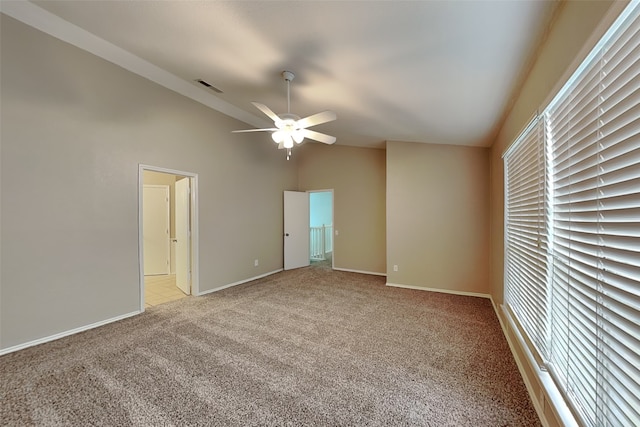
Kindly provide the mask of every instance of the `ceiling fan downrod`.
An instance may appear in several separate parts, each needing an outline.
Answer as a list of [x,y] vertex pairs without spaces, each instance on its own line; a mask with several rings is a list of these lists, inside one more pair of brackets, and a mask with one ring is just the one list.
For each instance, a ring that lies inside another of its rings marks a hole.
[[[286,70],[281,73],[283,78],[287,83],[287,114],[285,115],[281,114],[280,117],[284,119],[286,116],[285,123],[286,123],[285,127],[286,129],[284,138],[285,142],[284,146],[287,150],[287,160],[291,159],[291,147],[294,141],[299,144],[301,143],[304,138],[297,127],[294,128],[295,124],[299,118],[291,113],[291,82],[295,77],[294,73]],[[274,134],[278,133],[279,135],[273,138],[278,140],[279,143],[282,138],[282,131],[278,130]]]
[[284,71],[283,70],[282,75],[284,79],[287,83],[287,113],[291,114],[290,113],[290,82],[295,78],[295,74],[293,72],[289,71]]

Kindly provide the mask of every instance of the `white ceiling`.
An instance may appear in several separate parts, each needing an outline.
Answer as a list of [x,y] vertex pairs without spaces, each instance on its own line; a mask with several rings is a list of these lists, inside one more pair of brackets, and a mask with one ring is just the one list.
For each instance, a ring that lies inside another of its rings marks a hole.
[[[286,111],[286,86],[280,75],[282,70],[291,70],[297,75],[291,85],[291,111],[303,117],[329,108],[337,113],[338,121],[317,126],[314,130],[335,135],[341,145],[383,147],[386,140],[407,141],[478,146],[489,146],[549,22],[558,2],[537,0],[413,1],[47,1],[33,2],[42,8],[182,79],[206,97],[218,97],[210,106],[249,123],[245,128],[258,127],[265,117],[249,103],[258,100],[278,113]],[[194,79],[204,79],[225,93],[219,94],[194,83]]]

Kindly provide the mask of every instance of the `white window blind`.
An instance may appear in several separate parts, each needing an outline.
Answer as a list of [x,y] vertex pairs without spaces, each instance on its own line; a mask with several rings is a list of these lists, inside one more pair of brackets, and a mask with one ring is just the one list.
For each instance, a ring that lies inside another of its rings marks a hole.
[[547,255],[548,251],[546,226],[547,220],[545,150],[543,120],[536,118],[529,124],[504,157],[505,166],[506,216],[505,229],[506,237],[505,256],[506,260],[505,279],[506,283],[505,302],[530,340],[540,363],[547,352],[547,310]]
[[[548,241],[541,239],[538,244],[539,253],[535,253],[531,233],[523,252],[522,231],[510,229],[519,222],[512,214],[520,212],[518,194],[510,185],[518,183],[522,176],[535,177],[531,164],[517,163],[517,156],[528,156],[525,141],[514,145],[519,154],[508,152],[505,156],[506,225],[505,262],[505,302],[533,347],[545,363],[559,389],[581,423],[590,426],[640,426],[640,2],[632,2],[557,96],[544,111],[543,118],[545,132],[546,162],[529,157],[538,169],[537,188],[544,188],[544,197],[538,197],[538,209],[543,211],[544,224],[538,224],[538,231],[547,233]],[[534,305],[532,295],[543,295]]]

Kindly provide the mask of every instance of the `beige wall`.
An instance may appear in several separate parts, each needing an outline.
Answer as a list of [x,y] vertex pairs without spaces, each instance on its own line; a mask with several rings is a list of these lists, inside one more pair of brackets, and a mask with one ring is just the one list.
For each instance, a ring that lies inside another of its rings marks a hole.
[[[506,149],[520,133],[537,110],[544,108],[565,81],[588,53],[627,2],[581,1],[571,1],[565,3],[560,9],[546,40],[526,81],[491,150],[491,295],[497,307],[503,303],[504,233],[504,175],[502,155]],[[513,350],[520,365],[535,405],[543,412],[548,425],[554,426],[562,425],[553,404],[549,403],[535,370],[526,357],[524,350],[503,315],[502,311],[497,309],[502,321],[506,328],[506,334],[513,345]]]
[[[339,268],[372,273],[385,274],[385,175],[385,151],[380,149],[371,149],[309,143],[293,154],[299,158],[299,190],[334,189],[334,268]],[[340,233],[335,237],[335,231]]]
[[[488,171],[489,149],[401,142],[387,142],[387,282],[402,285],[440,289],[457,292],[488,293],[489,229],[489,176]],[[398,272],[393,271],[393,265],[398,265]]]
[[[231,130],[247,127],[242,123],[214,111],[92,55],[46,35],[1,14],[1,109],[0,114],[1,194],[0,348],[4,349],[137,311],[140,307],[138,251],[138,164],[143,164],[198,173],[199,193],[200,291],[206,291],[282,268],[282,190],[297,190],[297,165],[295,157],[289,161],[259,134],[231,134]],[[255,258],[260,259],[259,267],[253,267]]]

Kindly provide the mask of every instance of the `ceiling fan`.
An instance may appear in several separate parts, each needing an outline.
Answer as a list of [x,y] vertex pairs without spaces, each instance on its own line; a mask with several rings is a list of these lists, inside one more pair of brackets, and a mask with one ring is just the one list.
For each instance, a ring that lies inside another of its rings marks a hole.
[[327,110],[304,118],[302,118],[290,112],[290,83],[295,77],[294,73],[290,71],[282,71],[282,77],[287,83],[287,113],[276,114],[269,108],[263,104],[255,102],[251,103],[270,118],[274,123],[275,127],[270,128],[239,130],[231,131],[235,133],[268,131],[272,132],[271,137],[278,145],[278,149],[287,149],[287,161],[290,157],[294,142],[300,144],[306,138],[327,144],[332,144],[336,141],[335,137],[308,129],[310,127],[336,120],[337,116],[335,112]]

